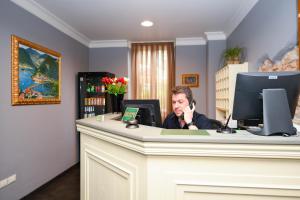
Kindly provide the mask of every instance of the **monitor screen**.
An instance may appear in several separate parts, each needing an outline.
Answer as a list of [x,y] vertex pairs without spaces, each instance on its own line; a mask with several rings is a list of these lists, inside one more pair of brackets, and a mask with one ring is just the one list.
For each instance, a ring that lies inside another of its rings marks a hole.
[[282,88],[286,90],[289,104],[290,112],[292,117],[294,116],[296,107],[298,103],[299,92],[300,86],[300,72],[249,72],[247,73],[240,73],[237,75],[236,82],[233,111],[232,118],[237,120],[258,119],[263,119],[263,114],[262,99],[261,94],[263,89],[269,89]]
[[[233,109],[232,118],[236,120],[240,120],[244,121],[251,120],[264,121],[263,117],[264,117],[265,107],[272,106],[267,110],[271,110],[275,113],[271,115],[281,116],[281,113],[276,113],[277,109],[283,104],[276,104],[279,100],[278,98],[274,98],[270,100],[264,99],[266,96],[263,95],[263,93],[267,95],[267,91],[277,89],[282,89],[286,92],[287,106],[288,113],[293,119],[298,102],[300,87],[300,72],[249,72],[247,73],[237,73],[235,92]],[[277,107],[273,105],[281,105]],[[263,103],[265,100],[265,104]]]
[[138,99],[136,100],[124,100],[122,104],[122,114],[124,114],[125,109],[128,107],[139,108],[138,115],[137,113],[136,120],[137,118],[139,124],[141,124],[151,126],[160,127],[162,126],[162,122],[160,108],[159,100],[146,100]]

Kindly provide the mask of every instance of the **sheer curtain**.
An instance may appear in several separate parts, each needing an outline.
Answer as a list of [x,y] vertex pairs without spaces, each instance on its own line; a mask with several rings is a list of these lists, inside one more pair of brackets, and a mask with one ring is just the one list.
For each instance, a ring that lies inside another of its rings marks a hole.
[[169,112],[170,112],[172,108],[171,101],[171,90],[175,84],[175,71],[174,48],[174,44],[170,42],[166,43],[133,43],[131,47],[131,51],[132,73],[131,77],[132,95],[133,99],[159,99],[161,108],[162,118],[164,119]]

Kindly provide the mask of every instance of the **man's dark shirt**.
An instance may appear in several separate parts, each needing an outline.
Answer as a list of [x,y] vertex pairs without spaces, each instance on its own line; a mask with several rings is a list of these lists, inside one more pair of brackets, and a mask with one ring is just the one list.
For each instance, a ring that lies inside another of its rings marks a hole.
[[[192,121],[197,128],[200,129],[212,129],[212,127],[211,123],[207,117],[205,115],[194,112]],[[188,129],[188,127],[185,123],[184,127],[181,128],[178,118],[173,111],[172,113],[167,116],[163,123],[163,124],[162,128],[171,129]]]

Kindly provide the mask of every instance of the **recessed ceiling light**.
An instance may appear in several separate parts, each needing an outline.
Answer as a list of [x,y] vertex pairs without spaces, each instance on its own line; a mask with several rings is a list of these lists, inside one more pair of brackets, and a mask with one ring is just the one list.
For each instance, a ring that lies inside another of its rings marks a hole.
[[153,22],[146,20],[142,22],[141,21],[141,25],[145,27],[149,27],[153,26]]

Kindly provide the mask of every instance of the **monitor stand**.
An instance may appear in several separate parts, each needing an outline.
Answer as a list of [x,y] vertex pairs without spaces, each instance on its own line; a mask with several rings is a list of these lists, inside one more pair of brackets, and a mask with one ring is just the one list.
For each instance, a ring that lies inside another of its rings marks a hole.
[[262,95],[263,99],[263,127],[259,129],[259,127],[247,129],[250,132],[257,135],[268,136],[272,135],[276,135],[289,136],[297,134],[297,129],[294,128],[290,111],[287,97],[285,89],[263,89]]

